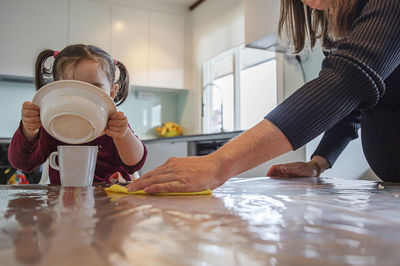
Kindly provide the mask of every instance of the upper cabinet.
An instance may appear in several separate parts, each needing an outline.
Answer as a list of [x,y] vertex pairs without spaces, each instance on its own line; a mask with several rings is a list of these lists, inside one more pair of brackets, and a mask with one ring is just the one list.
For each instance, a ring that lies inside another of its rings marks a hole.
[[0,34],[1,38],[0,61],[0,74],[4,75],[27,76],[33,77],[34,73],[34,65],[36,58],[41,50],[46,49],[52,49],[56,50],[61,49],[67,45],[67,36],[66,31],[68,27],[68,0],[37,0],[33,1],[19,0],[1,0],[0,7]]
[[116,6],[112,6],[112,25],[111,48],[111,55],[125,65],[129,71],[131,84],[142,86],[148,86],[149,66],[149,29],[148,31],[149,12],[144,10],[126,7]]
[[175,15],[155,12],[151,12],[150,17],[150,42],[149,65],[150,69],[149,76],[149,85],[154,87],[177,88],[184,88],[184,20],[183,16],[179,16]]
[[69,36],[69,44],[76,44],[80,43],[87,44],[91,44],[96,46],[110,53],[110,39],[111,15],[110,10],[111,6],[108,4],[97,2],[81,0],[71,0],[70,3]]
[[34,76],[34,61],[40,50],[47,48],[55,50],[60,50],[69,44],[75,44],[79,43],[96,45],[112,55],[111,56],[125,64],[130,74],[131,85],[141,86],[180,89],[184,88],[184,15],[164,13],[143,9],[111,4],[99,1],[79,0],[1,0],[0,13],[0,30],[1,38],[0,61],[0,75]]
[[279,21],[280,9],[280,1],[272,0],[244,0],[245,16],[245,44],[249,47],[266,49],[278,46],[277,27]]
[[142,86],[179,89],[183,88],[184,80],[184,20],[183,16],[149,11],[140,9],[118,6],[112,6],[112,26],[111,49],[112,55],[117,59],[123,62],[129,70],[132,85]]

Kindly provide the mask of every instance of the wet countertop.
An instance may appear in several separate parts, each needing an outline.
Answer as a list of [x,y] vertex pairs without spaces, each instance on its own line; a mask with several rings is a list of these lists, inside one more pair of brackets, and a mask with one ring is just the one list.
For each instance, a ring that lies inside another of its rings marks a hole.
[[310,178],[286,180],[265,178],[233,179],[215,191],[212,196],[165,197],[106,194],[101,186],[82,188],[50,186],[0,186],[0,265],[112,265],[331,265],[400,265],[400,185],[383,183],[384,189],[379,189],[377,183],[370,181]]

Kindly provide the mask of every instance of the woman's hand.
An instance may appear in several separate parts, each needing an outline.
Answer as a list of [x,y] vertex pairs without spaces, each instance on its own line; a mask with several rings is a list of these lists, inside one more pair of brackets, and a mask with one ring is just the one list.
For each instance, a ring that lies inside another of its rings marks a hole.
[[295,162],[293,163],[283,164],[273,165],[269,170],[267,174],[267,176],[276,177],[310,177],[317,176],[318,174],[318,170],[316,166],[310,162],[304,163],[306,162]]
[[330,167],[330,163],[324,158],[317,155],[312,158],[312,160],[306,163],[304,162],[296,162],[292,163],[284,164],[273,165],[268,171],[267,176],[276,177],[310,177],[319,176],[323,172]]
[[25,137],[29,140],[33,140],[37,137],[39,130],[41,126],[40,115],[40,108],[36,105],[31,102],[28,101],[23,103],[22,108],[21,114],[22,126],[22,131]]
[[177,158],[170,158],[167,162],[150,172],[135,180],[130,184],[127,187],[129,191],[134,191],[144,189],[147,194],[170,192],[195,192],[207,189],[213,189],[219,187],[227,180],[220,172],[218,160],[211,155],[206,155],[208,156]]
[[123,112],[116,112],[110,116],[105,130],[105,134],[113,138],[114,139],[118,139],[123,138],[126,134],[128,130],[128,121],[126,117]]

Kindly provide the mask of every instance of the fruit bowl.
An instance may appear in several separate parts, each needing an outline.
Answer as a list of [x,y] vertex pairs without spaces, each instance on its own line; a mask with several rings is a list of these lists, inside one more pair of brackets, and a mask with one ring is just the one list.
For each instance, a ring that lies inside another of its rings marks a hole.
[[42,87],[35,95],[32,102],[40,107],[40,117],[43,128],[52,136],[62,142],[70,144],[79,144],[89,142],[104,134],[109,115],[116,112],[116,107],[111,97],[103,91],[95,86],[85,82],[73,80],[62,80],[50,83]]
[[156,128],[157,135],[161,137],[173,137],[180,136],[184,133],[183,132],[182,128],[178,124],[171,122],[166,122],[161,126]]

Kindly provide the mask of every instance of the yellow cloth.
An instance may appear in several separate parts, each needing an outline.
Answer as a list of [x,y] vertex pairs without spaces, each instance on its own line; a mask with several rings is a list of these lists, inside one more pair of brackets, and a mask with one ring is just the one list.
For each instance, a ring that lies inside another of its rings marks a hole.
[[[126,187],[115,184],[105,189],[108,192],[122,193],[126,194],[135,195],[148,195],[144,190],[132,191],[131,193]],[[163,193],[159,193],[151,194],[149,195],[160,196],[182,196],[201,195],[210,195],[212,194],[212,190],[208,189],[209,190],[205,190],[197,192],[181,192]]]

